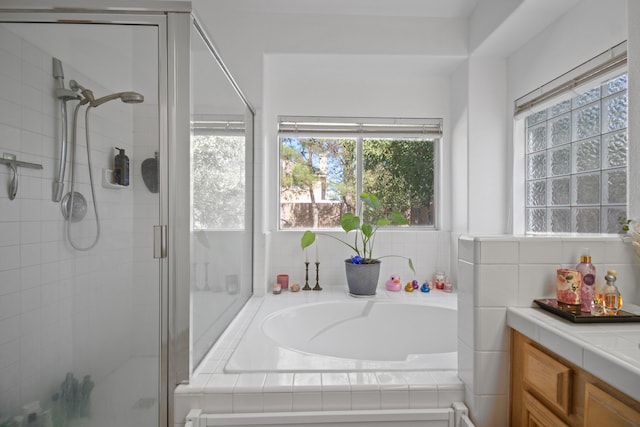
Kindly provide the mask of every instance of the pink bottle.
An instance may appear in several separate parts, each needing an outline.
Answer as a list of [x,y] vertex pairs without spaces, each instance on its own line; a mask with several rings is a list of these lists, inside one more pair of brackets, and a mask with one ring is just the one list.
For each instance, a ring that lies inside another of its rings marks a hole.
[[591,262],[591,256],[588,248],[584,248],[581,256],[580,257],[580,262],[575,268],[580,272],[582,277],[581,290],[581,311],[584,313],[591,313],[591,305],[594,298],[595,290],[596,271],[595,267]]

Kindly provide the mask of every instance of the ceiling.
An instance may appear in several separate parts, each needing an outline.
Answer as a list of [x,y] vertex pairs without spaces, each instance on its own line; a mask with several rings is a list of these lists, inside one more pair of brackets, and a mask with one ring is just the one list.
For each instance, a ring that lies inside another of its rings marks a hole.
[[226,3],[226,7],[241,11],[250,11],[256,13],[277,13],[310,14],[378,16],[424,17],[443,18],[467,18],[480,0],[267,0],[221,0]]

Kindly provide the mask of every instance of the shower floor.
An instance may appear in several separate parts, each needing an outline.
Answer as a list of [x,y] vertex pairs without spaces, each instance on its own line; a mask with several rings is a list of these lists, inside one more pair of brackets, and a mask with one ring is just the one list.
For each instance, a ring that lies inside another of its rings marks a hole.
[[[96,383],[91,396],[91,417],[75,419],[69,423],[69,427],[103,427],[126,426],[154,427],[158,425],[158,403],[157,399],[158,387],[157,382],[158,362],[156,358],[149,358],[139,357],[130,359],[110,374]],[[135,383],[130,380],[136,378]]]
[[[464,386],[456,370],[416,371],[294,372],[255,372],[227,373],[224,368],[247,329],[256,316],[264,315],[266,307],[275,310],[296,305],[338,300],[346,300],[350,298],[343,289],[326,287],[322,292],[284,292],[279,295],[269,294],[263,297],[252,297],[195,370],[190,384],[181,385],[176,388],[174,406],[174,423],[184,424],[184,418],[190,409],[201,409],[207,413],[245,413],[387,409],[415,409],[448,408],[454,402],[464,400]],[[374,298],[381,301],[396,301],[414,298],[443,298],[443,304],[447,304],[456,296],[437,292],[427,295],[388,292],[382,289]]]

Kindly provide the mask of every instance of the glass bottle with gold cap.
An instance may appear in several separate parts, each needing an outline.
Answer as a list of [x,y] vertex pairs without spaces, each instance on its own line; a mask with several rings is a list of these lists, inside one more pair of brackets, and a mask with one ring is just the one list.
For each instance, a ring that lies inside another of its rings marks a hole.
[[617,279],[617,274],[616,270],[608,270],[606,277],[605,275],[606,284],[603,290],[603,309],[605,315],[617,315],[619,310],[621,306],[621,296],[619,291],[615,283]]

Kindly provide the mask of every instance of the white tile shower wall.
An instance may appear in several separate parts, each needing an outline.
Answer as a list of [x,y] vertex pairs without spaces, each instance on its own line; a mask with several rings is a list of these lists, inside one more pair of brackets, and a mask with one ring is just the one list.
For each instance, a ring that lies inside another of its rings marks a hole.
[[[597,271],[597,280],[602,283],[605,269],[618,269],[620,289],[626,300],[636,303],[640,300],[640,294],[636,285],[640,272],[638,261],[628,243],[624,243],[619,236],[591,236],[548,237],[518,236],[463,236],[459,239],[458,272],[459,276],[458,291],[458,340],[459,374],[465,385],[465,401],[470,409],[471,418],[478,427],[508,426],[509,350],[509,335],[506,323],[506,307],[530,307],[534,298],[555,297],[555,269],[562,264],[576,265],[583,247],[589,249]],[[570,360],[574,355],[566,354]]]
[[[43,164],[44,170],[19,169],[21,185],[15,200],[9,201],[7,191],[10,169],[0,164],[0,299],[2,307],[0,318],[0,414],[14,413],[24,403],[38,399],[45,401],[63,380],[66,373],[72,371],[78,376],[90,373],[95,381],[112,370],[131,354],[131,346],[127,324],[131,323],[131,292],[134,216],[132,191],[109,191],[100,186],[100,171],[107,167],[115,146],[122,146],[131,152],[133,125],[129,106],[116,102],[91,110],[91,152],[97,179],[96,189],[102,227],[100,243],[90,252],[79,252],[71,249],[65,240],[64,225],[59,205],[51,201],[51,182],[55,173],[59,147],[57,139],[56,105],[52,95],[54,83],[51,73],[51,55],[19,37],[4,24],[0,29],[0,153],[15,153],[19,160]],[[84,137],[84,121],[80,118],[77,187],[89,201],[87,220],[72,226],[72,236],[82,245],[88,245],[95,230],[91,203]],[[75,78],[94,90],[97,96],[111,92],[65,63],[66,79]]]

